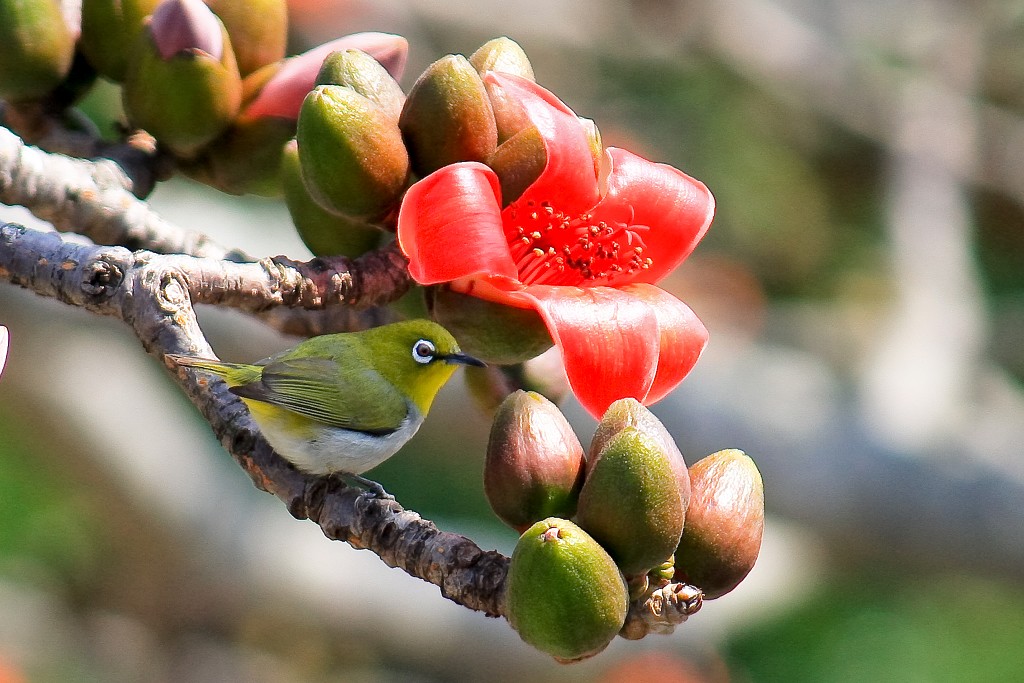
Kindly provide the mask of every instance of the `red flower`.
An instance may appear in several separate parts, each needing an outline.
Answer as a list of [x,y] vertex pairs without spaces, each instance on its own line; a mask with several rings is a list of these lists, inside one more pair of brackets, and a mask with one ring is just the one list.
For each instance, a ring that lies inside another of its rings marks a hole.
[[498,180],[491,168],[473,161],[449,165],[415,183],[404,197],[398,222],[398,238],[414,280],[425,285],[450,282],[453,289],[504,304],[538,310],[554,342],[560,347],[570,385],[583,406],[598,419],[615,399],[633,397],[648,405],[667,395],[694,366],[707,341],[707,330],[687,305],[653,284],[673,270],[694,248],[713,219],[714,198],[702,183],[667,165],[653,163],[622,149],[607,148],[601,178],[597,177],[586,134],[577,116],[552,94],[528,80],[491,71],[484,79],[502,89],[509,100],[519,101],[544,140],[547,160],[544,170],[520,197],[503,209]]

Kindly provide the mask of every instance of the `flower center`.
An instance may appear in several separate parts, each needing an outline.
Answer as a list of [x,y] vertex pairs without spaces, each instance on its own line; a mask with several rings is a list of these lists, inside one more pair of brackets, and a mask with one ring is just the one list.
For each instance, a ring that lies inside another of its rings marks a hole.
[[512,204],[504,222],[505,232],[522,284],[593,286],[609,284],[652,266],[652,259],[644,256],[646,246],[639,234],[650,227],[617,221],[595,221],[590,213],[571,216],[557,210],[546,201],[538,203],[530,199],[523,204]]

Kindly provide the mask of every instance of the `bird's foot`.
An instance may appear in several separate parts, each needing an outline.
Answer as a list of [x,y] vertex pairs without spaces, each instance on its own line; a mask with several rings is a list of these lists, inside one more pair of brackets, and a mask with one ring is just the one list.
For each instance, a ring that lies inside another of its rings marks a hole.
[[388,501],[395,501],[394,496],[390,494],[377,482],[357,474],[349,473],[339,473],[337,476],[348,485],[362,490],[372,494],[377,499]]

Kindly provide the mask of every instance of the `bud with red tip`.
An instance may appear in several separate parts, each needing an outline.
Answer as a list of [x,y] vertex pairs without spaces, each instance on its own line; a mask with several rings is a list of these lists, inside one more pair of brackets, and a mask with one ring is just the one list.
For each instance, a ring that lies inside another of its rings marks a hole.
[[186,158],[194,157],[202,148],[226,129],[238,113],[241,101],[241,81],[230,42],[222,23],[201,0],[165,0],[148,20],[137,42],[125,78],[123,98],[126,113],[133,124],[148,131],[176,155]]
[[383,66],[393,79],[399,79],[404,70],[408,52],[408,41],[401,36],[385,33],[367,32],[353,34],[325,43],[299,55],[265,67],[247,77],[247,96],[243,116],[254,118],[268,116],[296,120],[305,97],[315,86],[320,69],[328,56],[335,52],[353,49],[367,53]]

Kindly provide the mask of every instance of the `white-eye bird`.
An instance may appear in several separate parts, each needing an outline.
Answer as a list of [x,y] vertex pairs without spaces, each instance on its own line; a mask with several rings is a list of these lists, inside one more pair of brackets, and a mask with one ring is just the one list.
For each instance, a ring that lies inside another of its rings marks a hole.
[[[308,339],[292,348],[253,364],[238,364],[194,357],[167,354],[176,364],[210,372],[226,380],[231,392],[241,397],[270,445],[300,470],[317,475],[339,474],[359,475],[394,455],[418,431],[438,391],[450,378],[458,364],[483,366],[483,362],[462,353],[452,335],[440,325],[424,319],[399,322],[359,332],[322,335]],[[373,483],[354,475],[354,479],[379,490]]]

